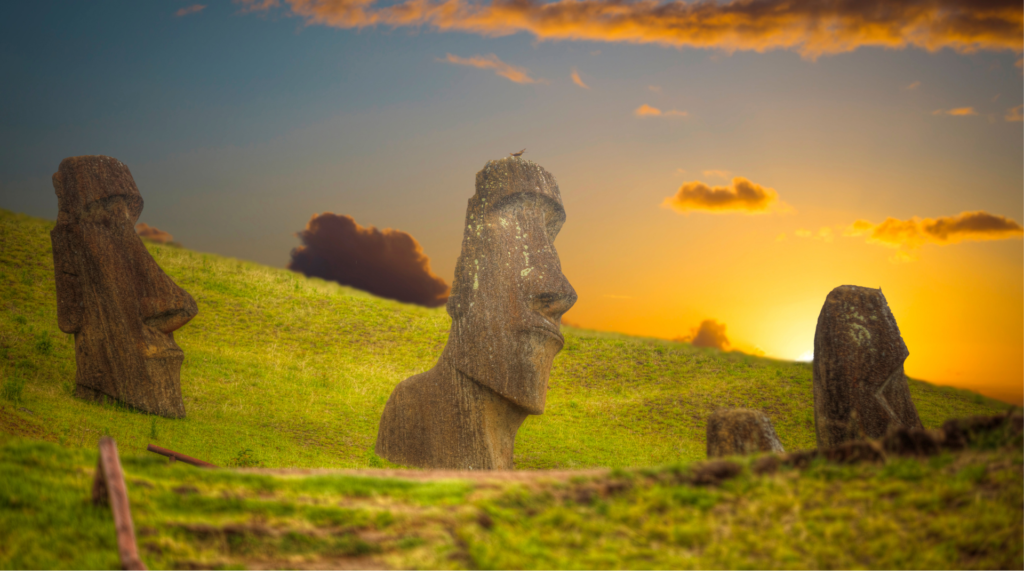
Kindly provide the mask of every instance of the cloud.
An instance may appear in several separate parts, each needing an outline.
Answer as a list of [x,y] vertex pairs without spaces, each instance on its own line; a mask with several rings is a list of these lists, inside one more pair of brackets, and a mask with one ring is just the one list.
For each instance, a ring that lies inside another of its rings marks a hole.
[[182,17],[190,14],[197,13],[205,9],[208,6],[199,4],[195,4],[190,6],[179,9],[175,14],[178,17]]
[[484,69],[493,69],[496,74],[517,83],[525,84],[538,83],[542,83],[546,81],[531,78],[525,68],[513,66],[503,62],[494,54],[483,56],[478,55],[467,58],[463,58],[450,54],[446,54],[446,59],[437,58],[438,61]]
[[1011,219],[982,211],[962,212],[956,216],[933,219],[913,217],[907,221],[889,217],[883,222],[877,225],[865,220],[857,220],[844,231],[843,236],[866,236],[869,243],[873,243],[897,249],[893,261],[911,261],[917,259],[916,250],[925,244],[949,245],[967,241],[985,241],[1007,239],[1024,236],[1024,227]]
[[699,327],[691,329],[691,335],[675,339],[676,341],[689,342],[692,346],[714,348],[725,351],[729,350],[730,343],[726,335],[726,324],[718,324],[715,320],[709,319],[702,321]]
[[683,213],[691,211],[720,212],[743,212],[753,214],[775,212],[787,212],[793,210],[778,199],[778,194],[774,189],[761,186],[741,177],[734,177],[730,186],[711,186],[699,181],[684,183],[674,196],[665,198],[661,206]]
[[921,85],[921,81],[914,81],[908,85],[903,88],[903,90],[909,91],[917,88]]
[[583,82],[575,68],[572,71],[571,77],[574,83],[582,88],[589,89],[590,87]]
[[781,233],[776,236],[776,242],[780,242],[785,241],[786,237],[786,233]]
[[933,115],[967,116],[977,115],[977,112],[971,107],[963,107],[947,110],[943,110],[939,109],[932,112]]
[[[465,32],[493,38],[524,32],[542,40],[597,41],[736,51],[792,50],[811,60],[823,55],[849,52],[865,46],[901,49],[910,46],[935,52],[947,47],[964,54],[984,50],[1022,52],[1024,32],[1024,8],[1018,0],[924,0],[901,2],[886,0],[841,1],[801,0],[667,0],[496,0],[486,3],[469,0],[403,0],[382,5],[375,0],[284,0],[291,14],[304,19],[306,25],[323,25],[347,30],[374,26],[401,27],[424,27],[443,32]],[[234,0],[250,11],[265,10],[281,5],[277,0]]]
[[172,244],[180,246],[180,244],[173,242],[173,238],[171,234],[153,227],[149,226],[145,223],[138,223],[135,227],[137,234],[142,238],[156,243],[165,244]]
[[450,289],[446,282],[431,272],[428,258],[416,240],[406,232],[392,229],[379,230],[372,226],[364,228],[356,223],[352,217],[326,212],[313,216],[303,231],[296,234],[304,244],[292,250],[288,269],[353,287],[390,299],[433,307],[442,306],[447,300]]
[[647,88],[652,91],[659,94],[662,92],[662,88],[659,86],[653,85],[649,85]]
[[704,170],[702,174],[706,177],[715,177],[719,178],[726,179],[730,176],[730,172],[725,170]]
[[634,110],[634,114],[639,117],[656,116],[671,116],[684,117],[688,115],[688,113],[684,111],[679,111],[675,109],[663,112],[663,110],[644,104]]
[[1009,109],[1004,117],[1005,120],[1011,122],[1017,122],[1024,121],[1024,105],[1019,105],[1010,109]]

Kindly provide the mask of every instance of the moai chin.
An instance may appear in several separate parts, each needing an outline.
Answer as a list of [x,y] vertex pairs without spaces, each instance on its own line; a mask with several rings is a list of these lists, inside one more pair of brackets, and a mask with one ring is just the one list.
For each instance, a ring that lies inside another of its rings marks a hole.
[[552,175],[531,161],[516,157],[488,162],[476,176],[476,192],[468,204],[461,255],[458,259],[447,310],[452,319],[448,341],[435,367],[398,383],[384,408],[376,443],[376,453],[392,462],[422,467],[464,469],[512,469],[515,434],[527,416],[543,414],[549,374],[554,356],[562,349],[564,341],[560,329],[561,316],[573,306],[578,296],[562,273],[553,243],[566,217],[558,187]]
[[921,422],[911,398],[903,366],[909,353],[881,289],[844,285],[834,289],[828,295],[819,316],[814,340],[813,375],[814,410],[817,444],[820,449],[863,437],[880,438],[894,427],[921,428]]
[[184,355],[171,334],[197,314],[197,303],[161,270],[133,229],[143,209],[143,200],[127,166],[113,158],[105,156],[82,156],[63,159],[52,179],[59,205],[58,221],[51,233],[58,307],[58,326],[63,332],[74,334],[77,370],[75,396],[92,401],[117,400],[142,411],[167,417],[186,416],[180,388],[180,369]]

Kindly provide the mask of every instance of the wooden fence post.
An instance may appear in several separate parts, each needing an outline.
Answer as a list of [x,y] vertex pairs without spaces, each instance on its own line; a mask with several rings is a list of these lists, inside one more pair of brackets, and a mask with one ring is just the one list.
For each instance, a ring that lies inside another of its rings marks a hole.
[[113,514],[117,538],[118,550],[123,570],[146,570],[146,567],[139,558],[136,544],[134,528],[129,506],[127,491],[115,441],[112,437],[104,436],[99,440],[99,457],[92,492],[93,503],[98,505],[109,502]]

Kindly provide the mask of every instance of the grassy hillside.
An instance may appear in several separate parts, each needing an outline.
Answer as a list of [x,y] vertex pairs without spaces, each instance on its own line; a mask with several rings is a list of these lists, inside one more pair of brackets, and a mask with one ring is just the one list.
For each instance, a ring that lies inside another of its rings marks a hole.
[[[198,301],[199,315],[174,335],[186,355],[181,376],[187,419],[165,420],[114,406],[93,405],[73,397],[75,366],[71,337],[58,331],[49,231],[54,223],[0,210],[0,408],[0,430],[18,436],[52,441],[66,447],[95,447],[101,435],[115,436],[123,455],[144,455],[146,443],[158,444],[222,466],[243,461],[271,467],[348,468],[389,466],[372,453],[378,420],[390,392],[399,381],[432,366],[445,343],[450,320],[443,310],[402,304],[283,270],[173,247],[147,245],[161,268]],[[718,408],[749,407],[769,414],[787,451],[814,447],[811,365],[695,348],[690,345],[565,327],[566,346],[553,365],[546,414],[528,419],[517,435],[515,463],[519,469],[586,468],[632,468],[704,459],[706,418]],[[1006,411],[1008,405],[973,393],[911,380],[911,393],[925,426],[934,427],[949,418]]]
[[[930,458],[890,458],[883,464],[839,465],[816,459],[804,470],[783,465],[774,473],[758,474],[760,460],[734,459],[732,475],[718,486],[697,480],[701,464],[665,466],[591,476],[536,477],[510,483],[474,480],[425,481],[338,475],[281,476],[194,468],[142,456],[122,457],[141,558],[150,569],[238,568],[407,569],[1010,569],[1024,569],[1024,480],[1019,432],[1010,444],[989,443],[988,449],[939,454]],[[96,450],[67,448],[0,434],[0,569],[118,569],[115,532],[109,507],[92,505],[88,498],[96,463]]]

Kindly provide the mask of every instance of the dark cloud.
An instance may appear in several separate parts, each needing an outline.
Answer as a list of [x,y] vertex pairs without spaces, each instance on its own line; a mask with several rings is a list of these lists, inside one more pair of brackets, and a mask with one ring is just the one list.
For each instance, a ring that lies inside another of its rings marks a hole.
[[145,223],[138,223],[135,227],[137,234],[144,239],[157,243],[164,244],[181,245],[173,241],[173,238],[171,234],[154,227],[149,226]]
[[356,223],[351,216],[328,213],[313,216],[303,231],[297,234],[304,245],[293,249],[288,269],[360,289],[385,298],[432,307],[441,306],[447,302],[450,289],[446,282],[431,272],[428,258],[416,240],[406,232],[390,229],[379,230],[372,226],[364,228]]
[[901,49],[911,45],[934,52],[946,48],[965,53],[987,50],[1021,52],[1024,21],[1021,0],[855,0],[735,0],[729,1],[685,0],[493,0],[489,3],[466,0],[405,0],[383,3],[372,0],[234,0],[248,11],[268,10],[286,3],[291,13],[304,19],[307,25],[324,25],[344,29],[359,29],[370,26],[405,27],[427,27],[440,31],[472,33],[490,37],[526,32],[542,40],[598,41],[716,49],[732,52],[738,50],[765,51],[779,49],[796,51],[809,60],[821,55],[848,52],[867,46]]
[[702,321],[699,327],[691,329],[691,335],[675,339],[678,341],[688,342],[697,347],[708,347],[726,351],[730,349],[730,343],[726,335],[726,325],[717,323],[715,320],[709,319]]

